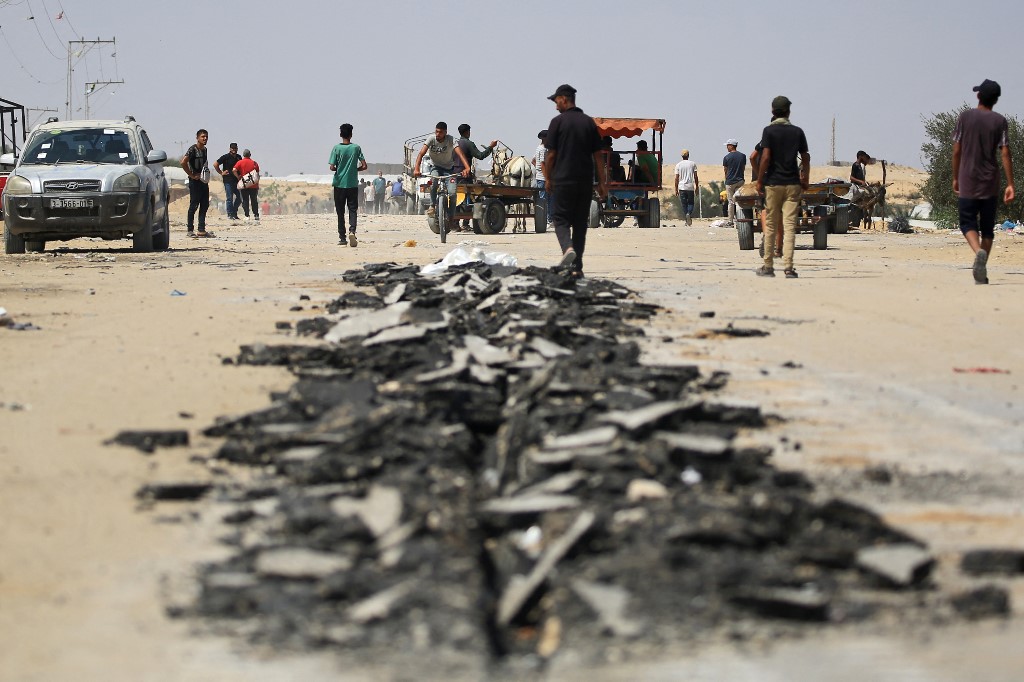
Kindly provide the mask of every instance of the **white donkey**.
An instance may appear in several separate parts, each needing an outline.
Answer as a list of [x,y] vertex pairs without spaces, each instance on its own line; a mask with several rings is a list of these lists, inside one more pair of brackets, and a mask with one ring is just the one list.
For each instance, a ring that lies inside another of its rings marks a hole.
[[513,187],[531,187],[533,183],[533,168],[529,160],[523,156],[512,156],[509,148],[503,145],[495,149],[493,156],[492,176],[495,184],[506,184]]

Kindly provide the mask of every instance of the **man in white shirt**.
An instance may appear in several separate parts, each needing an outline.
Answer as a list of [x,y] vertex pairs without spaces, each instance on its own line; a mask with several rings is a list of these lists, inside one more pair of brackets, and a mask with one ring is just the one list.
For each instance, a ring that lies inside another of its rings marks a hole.
[[674,188],[679,197],[686,226],[692,225],[692,216],[695,200],[695,193],[699,186],[699,182],[696,163],[689,160],[689,149],[683,149],[681,153],[682,159],[675,167],[674,180]]

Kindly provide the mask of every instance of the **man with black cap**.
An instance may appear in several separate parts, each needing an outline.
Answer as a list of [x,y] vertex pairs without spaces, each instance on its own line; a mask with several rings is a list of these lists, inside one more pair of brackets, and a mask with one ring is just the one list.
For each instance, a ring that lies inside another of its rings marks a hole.
[[222,176],[226,194],[226,212],[230,220],[238,220],[238,208],[241,204],[241,194],[237,187],[237,180],[233,172],[234,165],[242,158],[238,153],[238,145],[235,141],[229,144],[229,152],[224,154],[215,161],[214,167],[218,174]]
[[543,167],[548,192],[553,192],[551,207],[556,234],[562,254],[559,266],[570,266],[577,277],[583,274],[583,259],[596,169],[598,195],[603,199],[607,196],[604,165],[601,161],[602,143],[595,121],[575,105],[576,88],[564,83],[548,99],[553,101],[559,114],[551,120],[544,142],[546,149]]
[[[791,102],[787,97],[781,95],[774,98],[771,105],[773,120],[762,132],[757,191],[765,196],[766,210],[764,264],[754,272],[759,276],[774,277],[773,259],[775,254],[771,245],[775,244],[777,230],[782,229],[784,233],[783,248],[783,262],[786,278],[794,278],[798,276],[793,263],[797,222],[802,193],[809,186],[810,159],[806,137],[802,129],[789,122]],[[801,166],[796,165],[799,154]]]
[[972,272],[976,284],[988,284],[987,263],[994,237],[994,226],[1000,180],[996,152],[1001,147],[1001,159],[1007,185],[1003,193],[1004,204],[1012,202],[1015,196],[1012,158],[1008,140],[1008,126],[1005,118],[992,110],[1001,94],[1001,87],[994,81],[987,79],[972,89],[977,93],[978,107],[964,111],[959,117],[953,133],[952,180],[953,191],[957,196],[961,231],[975,254]]
[[738,143],[736,139],[731,138],[725,142],[727,153],[723,159],[723,167],[728,205],[728,219],[735,224],[736,212],[735,194],[744,184],[744,173],[747,161],[746,155],[738,151]]

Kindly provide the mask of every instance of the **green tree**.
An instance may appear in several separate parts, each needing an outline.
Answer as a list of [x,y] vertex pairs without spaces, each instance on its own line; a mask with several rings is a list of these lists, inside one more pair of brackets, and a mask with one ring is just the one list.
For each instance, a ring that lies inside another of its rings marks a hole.
[[[963,104],[955,110],[930,116],[923,119],[927,141],[922,146],[922,155],[929,178],[922,188],[922,192],[933,208],[933,217],[942,227],[953,228],[958,227],[957,197],[952,190],[952,163],[953,133],[957,120],[962,112],[969,108],[967,104]],[[1020,164],[1024,163],[1024,124],[1015,117],[1004,114],[1007,119],[1011,154],[1016,163],[1015,176],[1020,176]],[[997,215],[998,222],[1006,220],[1016,221],[1024,219],[1024,202],[1017,200],[1008,205],[1002,203],[1002,194],[1006,184],[1006,177],[1001,177]]]

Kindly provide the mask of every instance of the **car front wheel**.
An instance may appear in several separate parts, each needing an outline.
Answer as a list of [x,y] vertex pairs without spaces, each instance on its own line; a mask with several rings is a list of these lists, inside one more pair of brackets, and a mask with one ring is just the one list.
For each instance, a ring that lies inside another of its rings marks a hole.
[[135,230],[132,237],[133,241],[133,251],[138,252],[152,252],[154,247],[154,243],[152,226],[153,222],[153,212],[151,206],[146,215],[146,218],[142,226]]
[[169,249],[170,235],[169,214],[169,210],[166,205],[160,227],[161,233],[153,237],[153,248],[157,251],[163,251]]
[[8,254],[20,254],[25,253],[26,248],[24,239],[20,235],[14,234],[6,220],[4,226],[4,238],[5,252]]

